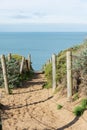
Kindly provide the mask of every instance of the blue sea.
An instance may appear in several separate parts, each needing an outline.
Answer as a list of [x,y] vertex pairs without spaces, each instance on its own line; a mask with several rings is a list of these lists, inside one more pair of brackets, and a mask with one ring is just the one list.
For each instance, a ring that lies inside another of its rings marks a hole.
[[50,58],[53,53],[59,54],[58,53],[62,50],[70,47],[74,47],[72,46],[82,43],[87,36],[87,33],[85,32],[0,32],[0,55],[3,54],[7,55],[9,53],[17,54],[25,56],[27,59],[28,54],[31,54],[33,68],[36,70],[40,70],[41,69],[43,64]]

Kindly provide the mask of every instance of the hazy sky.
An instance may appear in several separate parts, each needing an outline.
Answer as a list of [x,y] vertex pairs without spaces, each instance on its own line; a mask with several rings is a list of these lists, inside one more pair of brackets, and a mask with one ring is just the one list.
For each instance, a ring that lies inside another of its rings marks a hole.
[[[36,26],[38,25],[38,30],[42,28],[43,25],[46,25],[46,29],[47,29],[47,25],[52,24],[52,29],[55,24],[58,25],[63,24],[68,26],[68,24],[74,27],[75,28],[74,24],[75,25],[82,25],[82,28],[81,26],[77,27],[80,28],[86,29],[87,23],[87,0],[0,0],[0,28],[2,32],[5,28],[4,29],[4,24],[6,28],[7,26],[14,30],[13,24],[15,27],[20,26],[19,31],[21,27],[22,28],[24,27],[22,26],[28,25],[28,26],[32,25],[31,31],[32,29],[33,31],[33,25]],[[83,26],[84,24],[85,26],[84,28]],[[27,29],[26,27],[25,32]],[[49,29],[51,27],[50,25]],[[39,26],[40,24],[40,28]],[[8,31],[8,28],[7,29]]]

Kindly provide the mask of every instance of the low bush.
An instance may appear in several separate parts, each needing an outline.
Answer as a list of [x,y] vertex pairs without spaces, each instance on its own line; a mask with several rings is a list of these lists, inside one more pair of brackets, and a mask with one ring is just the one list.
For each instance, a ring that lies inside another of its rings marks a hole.
[[63,107],[63,106],[59,104],[57,106],[58,111],[59,110]]
[[19,78],[21,82],[27,80],[31,79],[33,77],[34,73],[31,69],[30,71],[26,71],[19,75]]
[[78,93],[75,93],[73,96],[73,100],[75,101],[79,99],[79,97]]
[[51,82],[48,82],[44,83],[45,84],[41,87],[48,89],[52,87],[52,83]]
[[[9,88],[11,89],[15,87],[19,87],[22,83],[25,79],[26,80],[31,79],[29,78],[33,76],[33,70],[27,71],[26,69],[21,75],[20,72],[20,64],[21,56],[16,55],[15,54],[13,59],[13,55],[10,61],[9,62],[6,57],[6,61],[7,73]],[[0,62],[0,87],[3,87],[4,85],[3,75],[1,61]]]
[[[19,63],[16,59],[12,58],[9,62],[6,57],[6,64],[7,70],[7,74],[9,86],[11,88],[15,86],[16,88],[20,83],[19,73],[20,67]],[[1,61],[0,63],[0,86],[3,87],[4,85],[3,75]]]
[[47,65],[45,69],[45,75],[48,81],[52,80],[52,64],[51,63]]
[[47,89],[52,87],[52,64],[51,63],[47,65],[45,69],[45,74],[47,81],[48,82],[44,84],[44,88],[48,88]]
[[85,95],[87,95],[87,59],[86,61],[87,57],[87,43],[83,44],[85,46],[80,50],[79,50],[76,56],[78,57],[74,58],[73,59],[73,70],[76,72],[78,72],[76,73],[80,75],[74,76],[74,78],[75,78],[77,82],[78,88],[79,89],[80,84],[84,84],[83,85],[85,91],[84,92]]
[[57,70],[56,79],[58,83],[62,83],[63,80],[66,74],[66,57],[65,50],[63,53],[62,51],[58,54],[57,59],[57,66],[56,67],[57,69],[56,72]]
[[76,116],[81,116],[83,114],[84,110],[85,109],[81,106],[77,106],[77,108],[76,106],[73,112],[75,115]]
[[82,99],[81,105],[76,107],[75,107],[73,112],[75,115],[76,116],[81,116],[83,113],[87,108],[87,99]]
[[83,99],[81,103],[81,105],[85,110],[87,107],[87,99]]

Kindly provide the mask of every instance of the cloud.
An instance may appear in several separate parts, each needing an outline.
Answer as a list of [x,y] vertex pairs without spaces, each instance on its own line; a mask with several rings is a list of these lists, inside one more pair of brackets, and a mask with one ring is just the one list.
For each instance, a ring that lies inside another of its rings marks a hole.
[[33,16],[38,17],[45,17],[47,15],[45,13],[39,12],[36,12],[32,13]]
[[25,13],[27,12],[19,12],[21,13],[15,16],[13,16],[13,18],[20,19],[32,19],[36,17],[39,18],[41,18],[47,16],[43,13],[39,12],[27,13],[29,12]]
[[2,0],[4,1],[0,1],[0,23],[19,23],[83,23],[87,23],[87,17],[86,19],[87,11],[87,4],[86,0],[53,0],[20,0]]
[[7,9],[3,10],[4,9],[0,10],[0,16],[1,18],[0,23],[7,23],[5,22],[9,23],[14,22],[12,23],[17,23],[21,22],[24,23],[22,22],[27,23],[38,21],[41,19],[42,19],[47,15],[45,13],[36,11],[28,12],[30,11],[18,10],[13,10]]
[[33,18],[31,16],[23,15],[19,14],[19,15],[12,16],[11,18],[16,19],[28,19]]

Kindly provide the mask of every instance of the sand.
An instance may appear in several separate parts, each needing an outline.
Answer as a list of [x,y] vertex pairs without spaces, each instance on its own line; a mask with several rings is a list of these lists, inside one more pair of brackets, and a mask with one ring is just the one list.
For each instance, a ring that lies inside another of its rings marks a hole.
[[[83,115],[79,118],[74,116],[74,115],[72,112],[73,109],[75,105],[78,105],[78,102],[71,102],[73,103],[67,102],[66,94],[64,94],[58,93],[54,95],[52,93],[52,89],[43,89],[42,87],[43,83],[44,85],[45,79],[43,74],[35,74],[34,79],[30,80],[32,81],[28,81],[20,88],[18,88],[14,90],[12,95],[5,95],[3,91],[3,98],[1,99],[1,103],[4,105],[2,115],[2,122],[3,130],[87,130],[87,111],[85,111]],[[61,110],[57,110],[57,104],[59,104],[63,105],[63,108]],[[0,89],[1,92],[3,90],[1,89]]]

